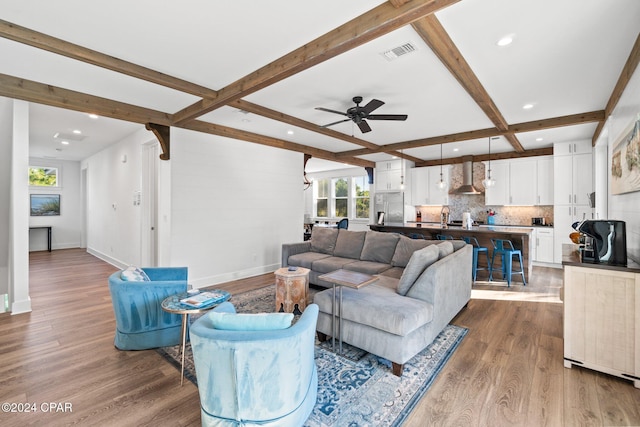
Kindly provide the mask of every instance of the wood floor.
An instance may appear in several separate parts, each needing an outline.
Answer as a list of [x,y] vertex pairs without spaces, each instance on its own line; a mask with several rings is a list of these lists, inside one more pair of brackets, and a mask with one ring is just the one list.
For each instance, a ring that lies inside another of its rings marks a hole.
[[[135,426],[200,426],[198,389],[188,381],[180,388],[179,373],[153,350],[129,352],[116,350],[113,345],[114,320],[106,278],[117,269],[78,249],[31,253],[30,277],[33,312],[19,315],[0,314],[0,401],[29,406],[35,413],[0,413],[0,426],[60,426],[64,425]],[[511,288],[479,283],[474,288],[474,298],[452,323],[470,328],[468,334],[405,424],[409,426],[579,426],[640,425],[640,391],[626,381],[580,368],[564,369],[562,361],[562,305],[557,298],[561,283],[561,270],[535,267],[532,280],[526,288],[516,285]],[[227,283],[224,288],[236,293],[273,283],[273,274]]]

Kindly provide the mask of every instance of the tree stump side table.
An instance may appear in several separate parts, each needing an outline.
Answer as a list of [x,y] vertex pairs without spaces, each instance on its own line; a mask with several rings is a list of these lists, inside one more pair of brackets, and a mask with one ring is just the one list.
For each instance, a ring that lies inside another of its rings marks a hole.
[[294,271],[290,271],[286,266],[275,271],[276,283],[276,311],[281,312],[289,312],[295,314],[301,314],[306,309],[309,281],[309,269],[298,267]]

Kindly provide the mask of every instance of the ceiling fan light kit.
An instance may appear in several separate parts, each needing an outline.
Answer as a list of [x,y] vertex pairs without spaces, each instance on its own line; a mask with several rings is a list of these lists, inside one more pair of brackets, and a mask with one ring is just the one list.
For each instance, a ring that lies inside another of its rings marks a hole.
[[366,133],[372,130],[366,120],[382,120],[405,121],[409,117],[405,114],[371,114],[371,113],[386,103],[377,99],[373,99],[364,106],[359,106],[363,99],[361,96],[356,96],[351,100],[356,104],[354,107],[350,107],[346,112],[342,112],[322,107],[315,107],[318,110],[346,116],[348,118],[320,126],[324,128],[345,122],[351,121],[358,126],[362,133]]

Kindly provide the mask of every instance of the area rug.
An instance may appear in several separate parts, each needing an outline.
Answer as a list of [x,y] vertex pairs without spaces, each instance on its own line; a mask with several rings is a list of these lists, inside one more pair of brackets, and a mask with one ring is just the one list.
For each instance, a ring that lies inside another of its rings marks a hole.
[[[331,351],[330,342],[316,343],[316,362],[318,369],[319,382],[317,403],[305,425],[309,427],[348,426],[400,426],[427,391],[437,376],[467,333],[467,329],[448,324],[432,344],[404,365],[403,377],[398,378],[390,372],[391,365],[389,361],[348,345],[344,344],[345,355],[338,355]],[[233,296],[231,300],[239,312],[265,312],[274,311],[275,303],[274,285]],[[179,346],[158,349],[159,353],[180,370]],[[190,347],[187,343],[185,366],[185,377],[197,385]]]

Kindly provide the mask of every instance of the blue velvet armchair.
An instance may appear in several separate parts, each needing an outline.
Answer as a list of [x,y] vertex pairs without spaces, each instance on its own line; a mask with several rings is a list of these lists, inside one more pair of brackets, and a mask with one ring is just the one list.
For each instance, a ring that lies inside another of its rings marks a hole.
[[161,308],[161,304],[164,299],[170,296],[187,290],[187,267],[149,267],[143,269],[150,281],[123,281],[120,270],[109,277],[109,286],[116,322],[114,345],[120,350],[139,350],[176,345],[181,342],[181,315],[166,312]]
[[[318,314],[318,305],[310,304],[295,324],[285,329],[262,331],[239,331],[215,329],[208,313],[200,317],[191,327],[190,334],[201,405],[202,426],[302,426],[316,404],[318,377],[314,356],[315,331]],[[225,302],[213,311],[234,313],[235,309],[231,303]]]

